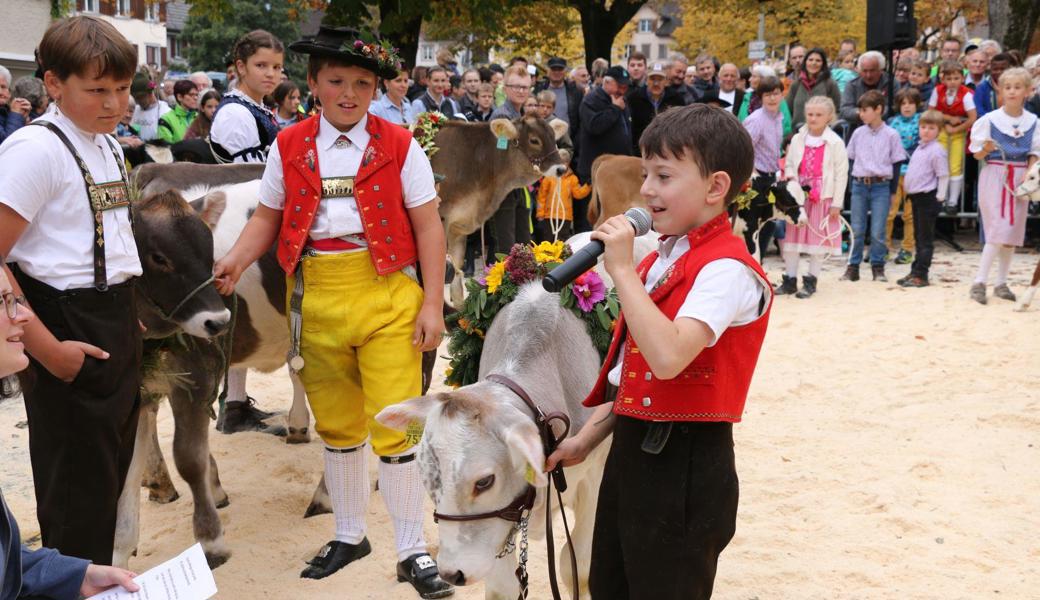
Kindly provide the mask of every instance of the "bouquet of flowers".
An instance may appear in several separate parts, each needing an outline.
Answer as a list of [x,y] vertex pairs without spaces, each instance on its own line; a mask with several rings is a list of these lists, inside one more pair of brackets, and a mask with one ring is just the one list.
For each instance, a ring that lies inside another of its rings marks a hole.
[[414,138],[426,154],[428,158],[432,158],[439,148],[435,145],[434,140],[444,122],[449,118],[439,111],[423,112],[418,117],[416,121],[410,128]]
[[[454,321],[457,325],[450,335],[448,349],[450,361],[446,374],[446,383],[454,387],[476,383],[485,333],[500,310],[514,299],[523,284],[540,279],[571,255],[571,249],[562,241],[533,245],[515,244],[507,255],[497,255],[498,261],[487,268],[482,276],[467,281],[467,296],[462,309],[448,318],[449,322]],[[620,310],[615,290],[608,290],[598,274],[591,270],[584,273],[559,293],[561,305],[568,309],[583,321],[593,343],[603,360],[609,348],[612,330]]]

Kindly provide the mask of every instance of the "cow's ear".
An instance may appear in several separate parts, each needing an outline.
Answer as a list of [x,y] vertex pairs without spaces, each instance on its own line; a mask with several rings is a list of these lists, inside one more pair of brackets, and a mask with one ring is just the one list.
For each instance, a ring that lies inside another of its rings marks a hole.
[[805,192],[796,180],[787,180],[786,189],[798,206],[804,206],[805,202]]
[[439,395],[428,395],[410,399],[387,407],[380,411],[375,417],[378,422],[386,427],[400,431],[405,431],[415,423],[425,423],[429,412],[439,400]]
[[215,227],[226,207],[227,200],[225,192],[217,191],[208,194],[202,198],[202,207],[200,212],[200,216],[205,223],[212,229]]
[[512,140],[517,138],[518,132],[515,126],[509,119],[495,119],[490,122],[490,127],[491,131],[495,137],[508,139]]
[[569,128],[567,123],[561,119],[556,119],[549,123],[554,133],[554,138],[557,142],[564,137],[567,133]]
[[521,424],[512,425],[507,431],[504,440],[510,452],[513,465],[519,470],[528,482],[537,487],[545,486],[548,482],[544,469],[546,458],[544,454],[540,437],[534,423],[525,421]]

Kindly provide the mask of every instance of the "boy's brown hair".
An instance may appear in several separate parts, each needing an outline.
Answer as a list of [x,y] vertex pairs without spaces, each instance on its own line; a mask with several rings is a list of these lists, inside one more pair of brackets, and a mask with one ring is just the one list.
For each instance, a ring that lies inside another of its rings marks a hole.
[[919,108],[922,101],[922,98],[919,90],[910,86],[902,88],[895,94],[895,105],[897,109],[907,102],[911,102]]
[[883,94],[877,90],[869,90],[862,95],[861,95],[856,104],[857,108],[879,108],[884,106],[885,102],[885,98]]
[[84,77],[109,77],[128,80],[132,78],[137,66],[138,55],[134,46],[108,22],[89,16],[75,16],[56,21],[47,30],[39,46],[38,59],[43,72],[52,71],[62,82],[72,75]]
[[483,93],[491,94],[493,97],[495,92],[495,87],[493,84],[485,82],[480,84],[478,88],[478,96]]
[[945,122],[942,113],[935,109],[930,109],[922,113],[919,119],[919,124],[928,124],[936,126],[941,130]]
[[538,93],[535,97],[538,102],[541,103],[551,104],[555,107],[556,101],[556,97],[555,93],[550,90],[546,89]]
[[939,71],[940,77],[952,73],[963,75],[963,66],[959,62],[951,60],[943,60],[939,66]]
[[783,91],[783,84],[779,78],[774,76],[764,76],[759,79],[759,82],[754,91],[756,95],[760,98],[769,93],[779,90]]
[[683,107],[671,109],[655,117],[640,138],[639,143],[644,158],[687,158],[695,163],[703,176],[720,171],[726,172],[732,181],[724,200],[727,205],[735,198],[743,184],[750,179],[753,167],[754,153],[751,138],[741,123],[728,111],[703,104],[693,104]]

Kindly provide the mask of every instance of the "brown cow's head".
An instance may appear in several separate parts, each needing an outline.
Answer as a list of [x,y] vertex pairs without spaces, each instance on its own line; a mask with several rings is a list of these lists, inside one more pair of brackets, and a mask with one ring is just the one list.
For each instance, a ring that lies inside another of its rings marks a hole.
[[530,161],[534,169],[544,176],[560,176],[566,172],[566,166],[557,149],[556,141],[566,130],[566,124],[561,122],[554,127],[541,118],[526,116],[511,121],[506,119],[496,119],[490,122],[491,132],[498,138],[509,140],[509,145],[520,150]]

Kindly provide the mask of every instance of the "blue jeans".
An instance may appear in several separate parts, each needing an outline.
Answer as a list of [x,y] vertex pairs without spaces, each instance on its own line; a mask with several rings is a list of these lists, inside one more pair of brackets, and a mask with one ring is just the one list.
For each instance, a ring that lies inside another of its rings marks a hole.
[[871,242],[869,258],[872,265],[879,266],[884,265],[886,252],[886,222],[890,206],[889,181],[867,184],[853,180],[852,185],[851,210],[851,223],[853,235],[853,244],[850,254],[849,265],[859,265],[863,259],[863,253],[869,210],[870,214],[870,230]]

